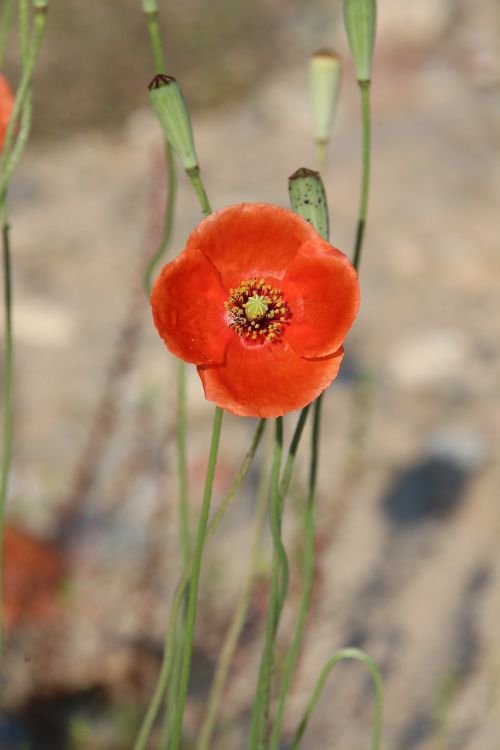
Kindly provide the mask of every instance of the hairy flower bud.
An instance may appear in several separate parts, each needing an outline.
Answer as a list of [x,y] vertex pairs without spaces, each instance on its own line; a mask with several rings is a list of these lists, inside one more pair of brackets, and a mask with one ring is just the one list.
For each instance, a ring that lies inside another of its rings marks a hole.
[[299,168],[289,179],[289,193],[292,210],[304,218],[313,226],[323,239],[328,240],[329,234],[329,219],[326,195],[322,179],[318,172],[305,168]]
[[161,74],[154,77],[149,86],[149,95],[154,110],[158,118],[165,136],[179,156],[185,170],[189,173],[197,172],[199,168],[194,143],[189,114],[181,90],[176,80],[170,76]]
[[309,74],[312,109],[314,128],[314,136],[317,143],[325,144],[329,142],[332,123],[335,112],[339,94],[341,71],[340,57],[330,50],[322,50],[315,53],[310,59]]
[[371,80],[371,66],[375,39],[376,19],[376,0],[343,0],[344,21],[358,80],[360,82],[366,82]]

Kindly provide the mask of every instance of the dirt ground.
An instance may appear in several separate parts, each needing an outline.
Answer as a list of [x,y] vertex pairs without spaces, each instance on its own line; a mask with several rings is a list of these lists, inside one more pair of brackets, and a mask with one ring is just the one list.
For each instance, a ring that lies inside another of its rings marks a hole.
[[[395,0],[381,0],[378,44],[373,87],[373,166],[369,221],[361,270],[362,310],[348,342],[344,370],[325,398],[318,517],[316,588],[301,661],[287,713],[286,729],[293,730],[324,662],[336,649],[349,645],[364,648],[381,666],[385,681],[384,750],[498,750],[500,743],[500,560],[499,383],[500,11],[495,0],[478,0],[473,4],[428,0],[411,9]],[[156,123],[148,109],[136,109],[113,132],[90,130],[30,146],[10,193],[15,286],[16,426],[8,518],[43,540],[56,539],[65,581],[27,616],[20,604],[9,634],[2,684],[0,748],[129,748],[157,672],[168,605],[179,570],[176,517],[175,366],[153,329],[140,277],[160,233],[163,195],[162,144]],[[249,199],[287,205],[287,176],[300,166],[314,167],[305,64],[299,59],[269,76],[244,97],[196,114],[194,125],[200,163],[214,208]],[[258,472],[258,461],[207,553],[202,587],[193,684],[187,711],[186,738],[193,737],[202,714],[212,671],[247,563]],[[333,671],[303,743],[310,750],[369,748],[373,701],[368,676],[352,662]],[[358,201],[360,128],[357,89],[348,62],[325,181],[328,190],[334,245],[350,252]],[[263,583],[258,584],[224,702],[225,723],[214,745],[221,750],[244,748],[262,631]],[[212,415],[193,367],[189,372],[189,471],[193,519],[200,499]],[[255,421],[225,416],[216,497],[221,498],[245,453]],[[299,555],[301,510],[305,495],[306,435],[286,514],[286,538],[292,561]],[[201,214],[186,179],[179,174],[178,215],[173,246],[178,251]],[[300,581],[296,573],[279,640],[284,648],[294,621]],[[332,25],[331,43],[347,54],[341,29]],[[270,547],[264,546],[262,568],[267,570]],[[297,415],[285,419],[288,438]]]

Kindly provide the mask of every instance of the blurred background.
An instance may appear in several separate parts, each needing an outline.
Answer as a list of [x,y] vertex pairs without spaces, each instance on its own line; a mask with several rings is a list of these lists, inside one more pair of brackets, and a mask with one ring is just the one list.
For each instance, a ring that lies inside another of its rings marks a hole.
[[[369,219],[361,268],[362,310],[349,339],[342,373],[325,398],[314,601],[285,725],[292,732],[323,664],[335,649],[349,645],[362,647],[380,664],[386,684],[385,750],[498,750],[500,734],[500,560],[499,391],[500,7],[497,0],[422,0],[418,3],[381,0],[373,82],[373,171]],[[1,685],[0,748],[119,750],[130,747],[157,675],[168,606],[179,570],[175,441],[175,364],[153,329],[141,274],[160,237],[165,190],[161,134],[147,103],[147,85],[153,73],[146,25],[137,0],[97,3],[53,2],[35,84],[35,135],[10,188],[15,294],[15,438],[6,545],[7,650]],[[356,220],[360,169],[360,105],[342,24],[340,0],[256,0],[187,0],[159,4],[169,73],[179,78],[191,108],[199,158],[214,208],[248,199],[287,205],[287,177],[300,166],[315,167],[307,88],[307,57],[318,48],[333,47],[345,58],[343,84],[326,173],[334,244],[350,253]],[[186,747],[190,747],[201,720],[213,670],[248,560],[260,457],[206,555],[197,633],[193,680],[186,716]],[[368,748],[373,705],[369,679],[360,665],[349,663],[334,670],[304,741],[309,750]],[[224,701],[224,721],[214,745],[220,750],[244,747],[261,641],[270,553],[266,538],[258,582]],[[200,500],[212,412],[193,368],[189,376],[189,471],[193,519]],[[226,415],[215,497],[222,498],[248,446],[255,422]],[[287,507],[285,530],[292,565],[300,560],[308,436]],[[201,213],[186,179],[179,174],[178,216],[171,253],[179,252]],[[301,577],[295,573],[279,643],[285,649],[294,620]],[[20,73],[16,39],[11,40],[5,72],[15,84]],[[289,438],[297,415],[285,420]]]

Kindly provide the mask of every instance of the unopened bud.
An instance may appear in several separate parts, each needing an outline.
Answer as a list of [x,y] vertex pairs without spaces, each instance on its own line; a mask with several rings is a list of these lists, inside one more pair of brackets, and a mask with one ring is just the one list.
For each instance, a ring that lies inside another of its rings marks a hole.
[[371,80],[371,66],[375,39],[376,19],[376,0],[343,0],[344,21],[358,80],[360,82],[367,82]]
[[314,136],[317,143],[328,143],[330,139],[331,127],[337,104],[339,93],[341,73],[341,63],[339,58],[334,52],[327,50],[322,50],[317,52],[311,57],[309,69],[310,88],[314,126]]
[[308,221],[326,241],[329,237],[329,219],[326,194],[320,173],[306,168],[299,168],[289,179],[289,194],[292,210]]
[[149,85],[149,95],[154,110],[158,118],[163,131],[167,139],[180,158],[184,168],[188,172],[198,171],[198,162],[195,150],[191,124],[188,112],[180,87],[174,78],[163,74],[156,75]]

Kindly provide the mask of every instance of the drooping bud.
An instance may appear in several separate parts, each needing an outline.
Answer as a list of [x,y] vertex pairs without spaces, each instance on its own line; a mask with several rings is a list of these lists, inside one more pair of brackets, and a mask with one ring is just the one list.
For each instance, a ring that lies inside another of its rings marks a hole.
[[194,173],[199,171],[197,159],[189,114],[180,88],[175,78],[162,74],[155,76],[149,85],[149,95],[154,110],[158,118],[164,134],[180,158],[184,168],[189,173]]
[[292,210],[308,221],[325,240],[329,240],[329,219],[326,195],[322,179],[318,172],[305,168],[299,168],[289,179],[289,194]]
[[310,60],[309,71],[310,88],[314,129],[314,136],[317,143],[327,144],[330,139],[331,128],[339,95],[341,72],[341,61],[337,54],[329,50],[320,50],[313,55]]
[[371,69],[373,52],[375,40],[376,20],[376,0],[343,0],[344,21],[358,80],[360,82],[367,82],[371,80]]

